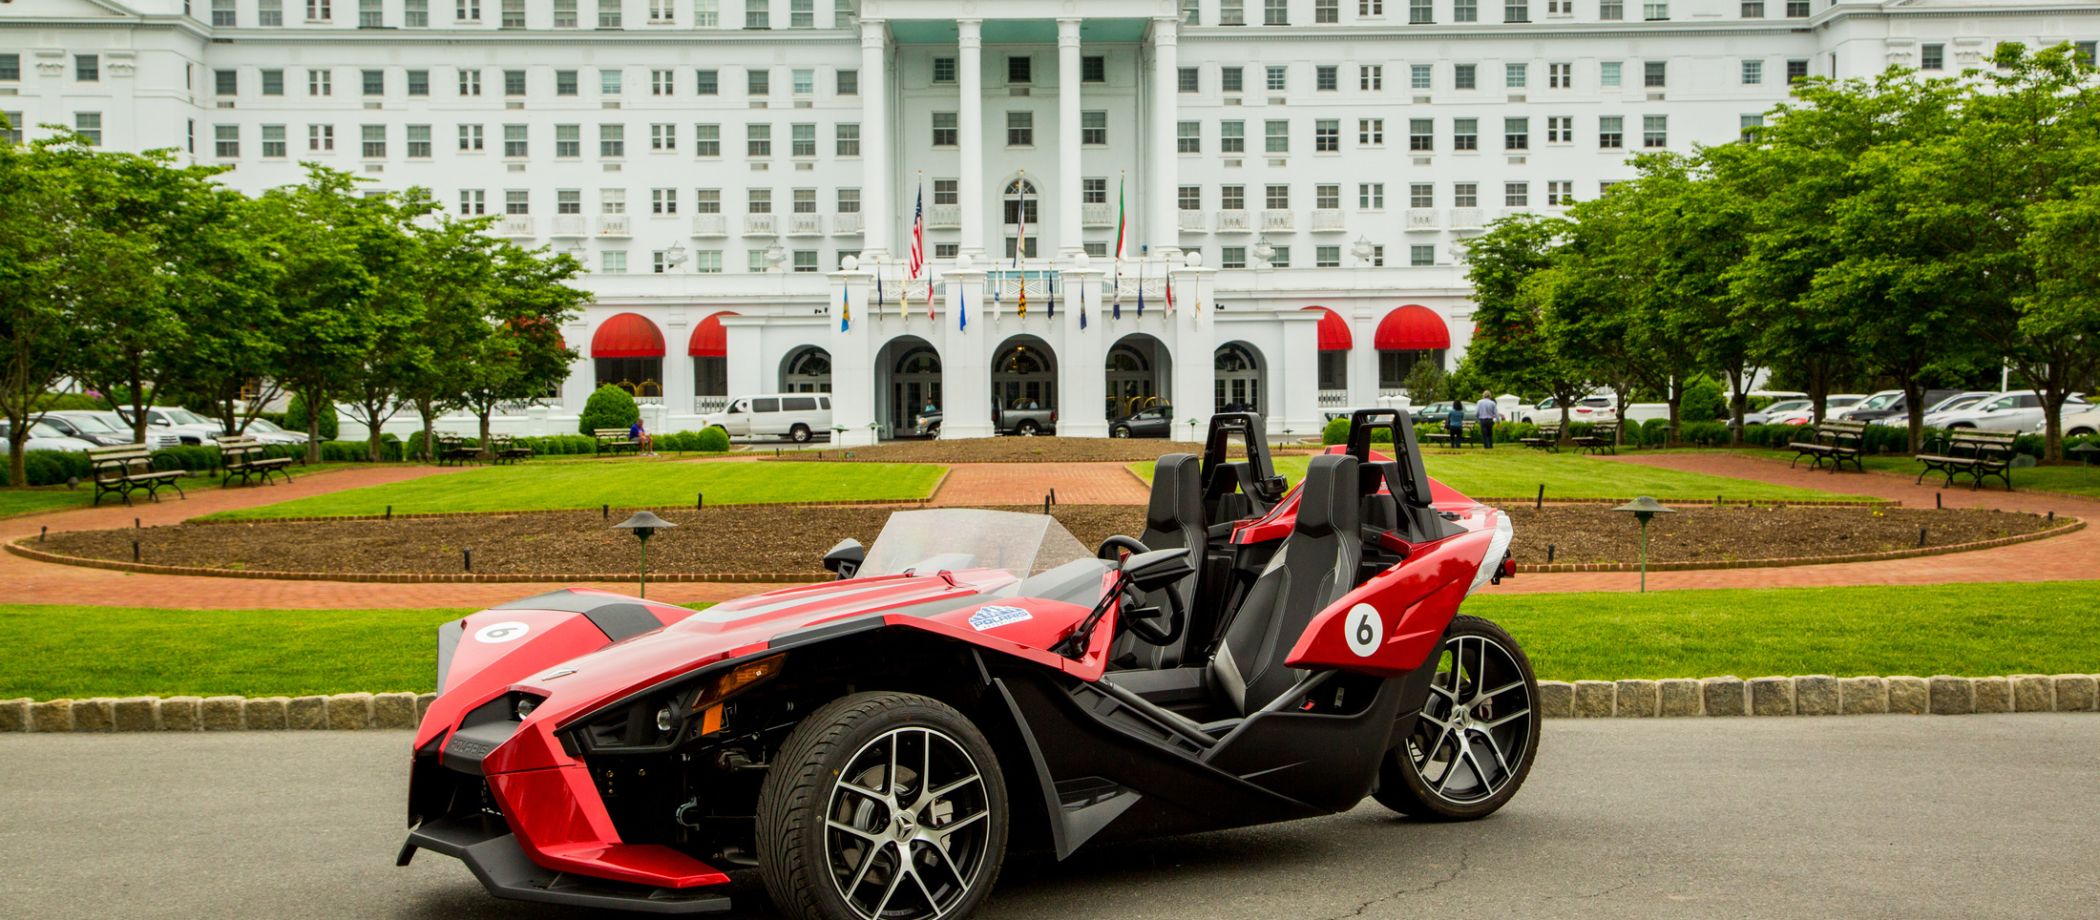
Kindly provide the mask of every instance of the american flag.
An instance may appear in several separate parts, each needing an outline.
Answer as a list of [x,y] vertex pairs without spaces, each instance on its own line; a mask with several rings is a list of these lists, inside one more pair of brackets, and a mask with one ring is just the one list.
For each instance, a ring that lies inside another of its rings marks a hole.
[[[922,182],[916,194],[914,222],[908,262],[909,279],[916,280],[925,268],[923,189]],[[927,288],[927,300],[929,319],[933,319],[933,292],[929,276]],[[900,298],[900,313],[904,307]]]

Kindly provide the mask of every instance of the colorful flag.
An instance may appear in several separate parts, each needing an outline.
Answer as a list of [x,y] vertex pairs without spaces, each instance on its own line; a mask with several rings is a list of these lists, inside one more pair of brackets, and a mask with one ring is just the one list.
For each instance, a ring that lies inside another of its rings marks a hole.
[[[886,305],[881,269],[879,261],[873,266],[875,275],[875,282],[878,298],[877,306],[878,310],[877,316],[879,321],[881,311]],[[900,303],[900,319],[902,312]]]
[[1047,273],[1048,285],[1047,314],[1051,320],[1055,320],[1055,310],[1057,303],[1056,272]]
[[1166,306],[1167,312],[1171,315],[1175,309],[1175,302],[1172,281],[1172,273],[1170,267],[1167,274],[1165,293]]
[[1022,256],[1025,252],[1025,248],[1027,228],[1026,192],[1029,187],[1025,180],[1017,179],[1015,183],[1019,200],[1017,208],[1018,229],[1012,266],[1018,267]]
[[1117,227],[1113,259],[1114,263],[1111,283],[1113,287],[1113,317],[1120,320],[1120,269],[1124,255],[1127,221],[1124,192],[1126,177],[1119,175]]
[[841,299],[841,322],[840,331],[844,333],[850,331],[850,288],[842,288]]
[[1019,317],[1025,320],[1028,307],[1026,293],[1026,274],[1025,270],[1020,273],[1020,282],[1018,296],[1018,313]]
[[967,314],[966,299],[962,288],[958,288],[958,298],[957,311],[959,319],[959,330],[963,331],[967,331]]
[[1087,314],[1085,297],[1086,288],[1083,284],[1079,290],[1079,328],[1084,331],[1087,327]]
[[996,272],[987,274],[987,280],[992,289],[994,306],[991,315],[994,320],[998,319],[1003,302],[1002,291],[1004,272]]
[[1145,308],[1144,288],[1145,280],[1145,271],[1147,266],[1148,260],[1141,259],[1140,264],[1140,275],[1137,299],[1137,315],[1142,318]]
[[[915,213],[908,259],[909,274],[907,280],[907,291],[909,281],[917,280],[926,267],[924,239],[923,181],[922,179],[915,198]],[[932,302],[933,298],[932,283],[929,275],[927,279],[927,302],[930,320],[934,318]],[[900,297],[900,319],[904,314],[907,294]]]

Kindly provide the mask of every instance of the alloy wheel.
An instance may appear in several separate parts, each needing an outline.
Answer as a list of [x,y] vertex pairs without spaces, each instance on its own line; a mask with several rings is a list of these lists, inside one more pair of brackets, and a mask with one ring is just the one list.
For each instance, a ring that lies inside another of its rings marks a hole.
[[930,920],[948,915],[966,898],[985,866],[990,839],[990,805],[984,779],[976,763],[958,742],[938,729],[909,726],[893,729],[873,739],[856,752],[834,782],[826,810],[826,849],[831,879],[848,907],[863,920]]
[[1511,781],[1527,758],[1535,709],[1524,670],[1511,650],[1487,635],[1459,634],[1444,643],[1429,694],[1405,751],[1429,793],[1454,804],[1475,803],[1492,797]]

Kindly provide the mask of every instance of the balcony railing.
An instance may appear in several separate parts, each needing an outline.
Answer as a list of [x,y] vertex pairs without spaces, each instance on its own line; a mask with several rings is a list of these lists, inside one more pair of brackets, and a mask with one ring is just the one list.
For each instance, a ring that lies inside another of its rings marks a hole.
[[820,236],[824,234],[822,215],[815,213],[791,213],[789,217],[789,225],[788,236]]
[[863,233],[864,221],[863,214],[859,212],[849,212],[836,215],[833,219],[833,233],[840,235],[859,235]]
[[1482,225],[1482,210],[1474,206],[1474,208],[1453,208],[1452,213],[1451,224],[1454,229],[1479,229]]
[[1322,389],[1317,392],[1319,408],[1341,408],[1348,405],[1348,391],[1344,389]]
[[960,226],[960,210],[958,205],[934,205],[928,208],[926,219],[926,225],[931,228],[944,229],[953,229]]
[[763,214],[746,214],[744,224],[744,236],[777,236],[776,216],[769,213]]
[[551,237],[560,238],[582,237],[587,235],[587,228],[585,220],[582,216],[573,214],[564,214],[553,217]]
[[1312,211],[1312,230],[1317,231],[1340,231],[1345,229],[1343,212],[1338,209],[1325,208]]
[[704,213],[694,215],[692,222],[692,236],[697,237],[723,237],[728,235],[726,216],[720,213]]
[[1413,231],[1435,230],[1440,228],[1440,215],[1437,209],[1431,208],[1409,208],[1406,213],[1406,230]]
[[1249,232],[1251,228],[1248,211],[1240,209],[1229,209],[1217,211],[1217,219],[1216,228],[1218,232]]
[[1265,209],[1262,213],[1262,230],[1267,231],[1287,231],[1293,229],[1295,213],[1288,209],[1273,209]]
[[606,215],[599,218],[597,224],[597,235],[601,237],[625,238],[631,235],[628,215]]
[[530,215],[504,215],[498,228],[500,235],[507,237],[528,238],[536,236],[536,223]]
[[1180,231],[1187,233],[1202,233],[1208,230],[1205,212],[1193,210],[1183,210],[1178,212],[1178,222]]
[[730,401],[730,397],[725,396],[695,396],[694,409],[697,413],[712,413],[725,411]]
[[1082,219],[1085,227],[1111,227],[1114,223],[1115,214],[1113,206],[1105,203],[1087,203],[1082,206]]

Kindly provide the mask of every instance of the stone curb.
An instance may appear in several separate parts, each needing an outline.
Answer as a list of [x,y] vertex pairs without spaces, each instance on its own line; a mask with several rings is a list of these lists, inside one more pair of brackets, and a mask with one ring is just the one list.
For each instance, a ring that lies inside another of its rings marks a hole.
[[[1728,676],[1701,679],[1541,681],[1538,707],[1547,718],[1620,718],[1899,714],[1942,714],[2100,711],[2100,674],[1982,676],[1978,677],[1837,677],[1822,675],[1744,679]],[[68,733],[414,729],[436,695],[395,692],[276,697],[197,696],[34,700],[23,698],[0,700],[0,733]]]

